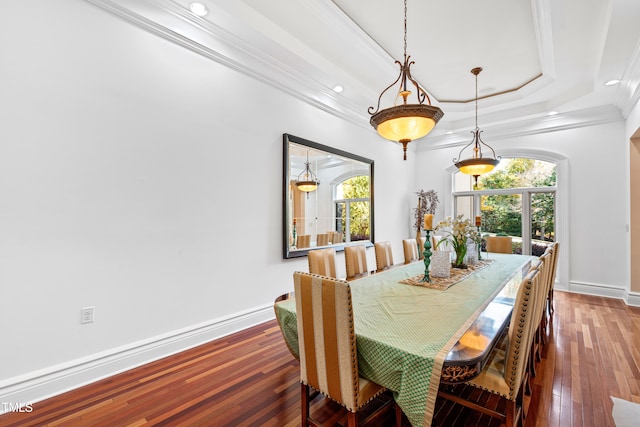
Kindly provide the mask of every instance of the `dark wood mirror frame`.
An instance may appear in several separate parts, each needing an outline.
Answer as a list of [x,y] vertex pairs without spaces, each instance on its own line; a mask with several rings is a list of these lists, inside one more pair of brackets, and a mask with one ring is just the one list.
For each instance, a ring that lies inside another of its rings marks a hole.
[[[337,222],[335,216],[324,218],[326,224],[332,223],[334,228],[318,230],[318,205],[326,211],[330,210],[335,215],[335,201],[332,193],[330,201],[322,205],[318,195],[345,179],[355,176],[369,175],[369,234],[367,240],[355,240],[354,244],[364,244],[371,247],[374,242],[374,161],[366,158],[285,133],[283,137],[283,257],[286,259],[306,256],[310,250],[325,247],[332,247],[339,251],[344,250],[345,246],[351,244],[351,236],[343,236],[341,242],[331,242],[326,245],[313,245],[309,247],[298,248],[296,244],[297,236],[301,234],[296,229],[296,238],[293,237],[294,221],[296,217],[294,199],[305,201],[311,197],[315,207],[315,217],[309,229],[315,228],[314,237],[319,231],[326,232],[334,231],[344,234],[342,230],[335,230]],[[312,172],[319,174],[320,183],[317,191],[306,193],[300,191],[293,185],[299,174],[298,168],[302,172],[308,155]],[[343,172],[336,175],[333,180],[325,181],[326,175],[321,171],[331,169],[337,171],[342,168]],[[305,232],[306,214],[303,218],[301,230]]]

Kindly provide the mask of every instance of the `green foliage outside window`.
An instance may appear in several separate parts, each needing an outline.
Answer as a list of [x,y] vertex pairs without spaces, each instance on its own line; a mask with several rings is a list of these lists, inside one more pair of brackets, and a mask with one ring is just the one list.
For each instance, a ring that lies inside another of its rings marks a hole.
[[480,176],[478,183],[478,189],[483,190],[534,187],[547,187],[556,185],[556,169],[555,164],[532,159],[515,158],[502,160],[506,164],[489,174]]
[[[370,185],[368,176],[356,176],[346,180],[341,183],[342,191],[342,197],[344,200],[353,199],[367,199],[364,201],[352,201],[349,204],[350,218],[350,241],[364,240],[368,240],[370,235],[370,205],[369,201],[370,193]],[[346,227],[346,209],[340,209],[340,213],[342,226],[343,231]]]
[[[478,181],[478,190],[492,190],[496,189],[549,187],[556,185],[556,169],[555,164],[531,159],[516,158],[502,160],[503,165],[495,171],[489,174],[481,176]],[[520,236],[521,232],[522,210],[520,195],[493,195],[481,197],[481,208],[483,219],[483,229],[490,232],[515,236]],[[540,240],[554,240],[554,208],[555,198],[553,194],[547,193],[533,193],[531,201],[532,238]]]

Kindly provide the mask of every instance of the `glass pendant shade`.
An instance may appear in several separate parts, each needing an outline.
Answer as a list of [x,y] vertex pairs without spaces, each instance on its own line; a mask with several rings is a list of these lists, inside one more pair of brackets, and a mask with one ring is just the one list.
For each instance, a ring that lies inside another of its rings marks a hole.
[[301,191],[306,192],[308,198],[308,193],[316,190],[319,184],[320,183],[315,174],[310,169],[309,155],[307,151],[307,159],[305,163],[305,168],[298,176],[295,183],[296,187]]
[[311,192],[316,190],[318,185],[317,181],[299,181],[295,183],[295,184],[300,191],[307,192]]
[[468,159],[460,161],[455,164],[462,173],[475,176],[484,174],[490,172],[498,165],[499,161],[495,159],[485,158],[481,158],[477,159]]
[[[407,1],[404,0],[404,62],[396,61],[400,72],[394,83],[385,88],[380,95],[376,107],[370,106],[368,111],[371,115],[370,124],[375,128],[379,135],[385,139],[401,143],[403,147],[403,156],[406,161],[407,143],[419,139],[427,135],[444,115],[441,109],[431,105],[430,99],[418,81],[412,76],[410,68],[414,64],[407,52]],[[401,98],[403,103],[384,109],[380,109],[382,97],[394,94],[396,101]],[[408,104],[409,95],[415,94],[415,103]]]
[[427,105],[400,105],[383,110],[372,116],[371,123],[376,129],[380,136],[391,141],[414,140],[424,137],[433,129],[436,123],[434,117],[438,117],[434,108]]
[[[471,70],[471,73],[475,75],[476,81],[475,114],[476,127],[472,132],[473,136],[472,141],[462,148],[457,158],[453,159],[454,164],[462,173],[474,176],[477,185],[478,176],[491,172],[499,163],[500,157],[496,155],[492,147],[482,141],[480,134],[483,132],[478,129],[477,109],[478,111],[478,95],[477,76],[483,70],[479,66]],[[472,157],[463,160],[459,160],[464,150],[469,147],[472,147]],[[482,150],[482,145],[492,151],[493,157],[484,157]]]

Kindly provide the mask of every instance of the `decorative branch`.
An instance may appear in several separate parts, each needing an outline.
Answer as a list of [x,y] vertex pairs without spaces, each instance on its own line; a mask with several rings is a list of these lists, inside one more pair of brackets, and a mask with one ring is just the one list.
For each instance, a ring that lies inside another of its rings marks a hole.
[[423,224],[423,219],[425,214],[435,214],[439,201],[438,194],[433,190],[426,191],[422,190],[416,193],[418,196],[418,204],[417,208],[413,209],[414,213],[414,227],[418,233],[421,231]]

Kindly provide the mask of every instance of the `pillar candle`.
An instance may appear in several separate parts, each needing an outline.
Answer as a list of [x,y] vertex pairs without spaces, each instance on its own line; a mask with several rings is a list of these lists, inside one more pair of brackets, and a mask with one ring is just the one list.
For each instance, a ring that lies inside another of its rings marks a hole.
[[425,214],[424,217],[424,229],[427,230],[432,230],[433,214]]
[[475,225],[478,227],[482,226],[481,225],[481,216],[476,216],[475,219]]

